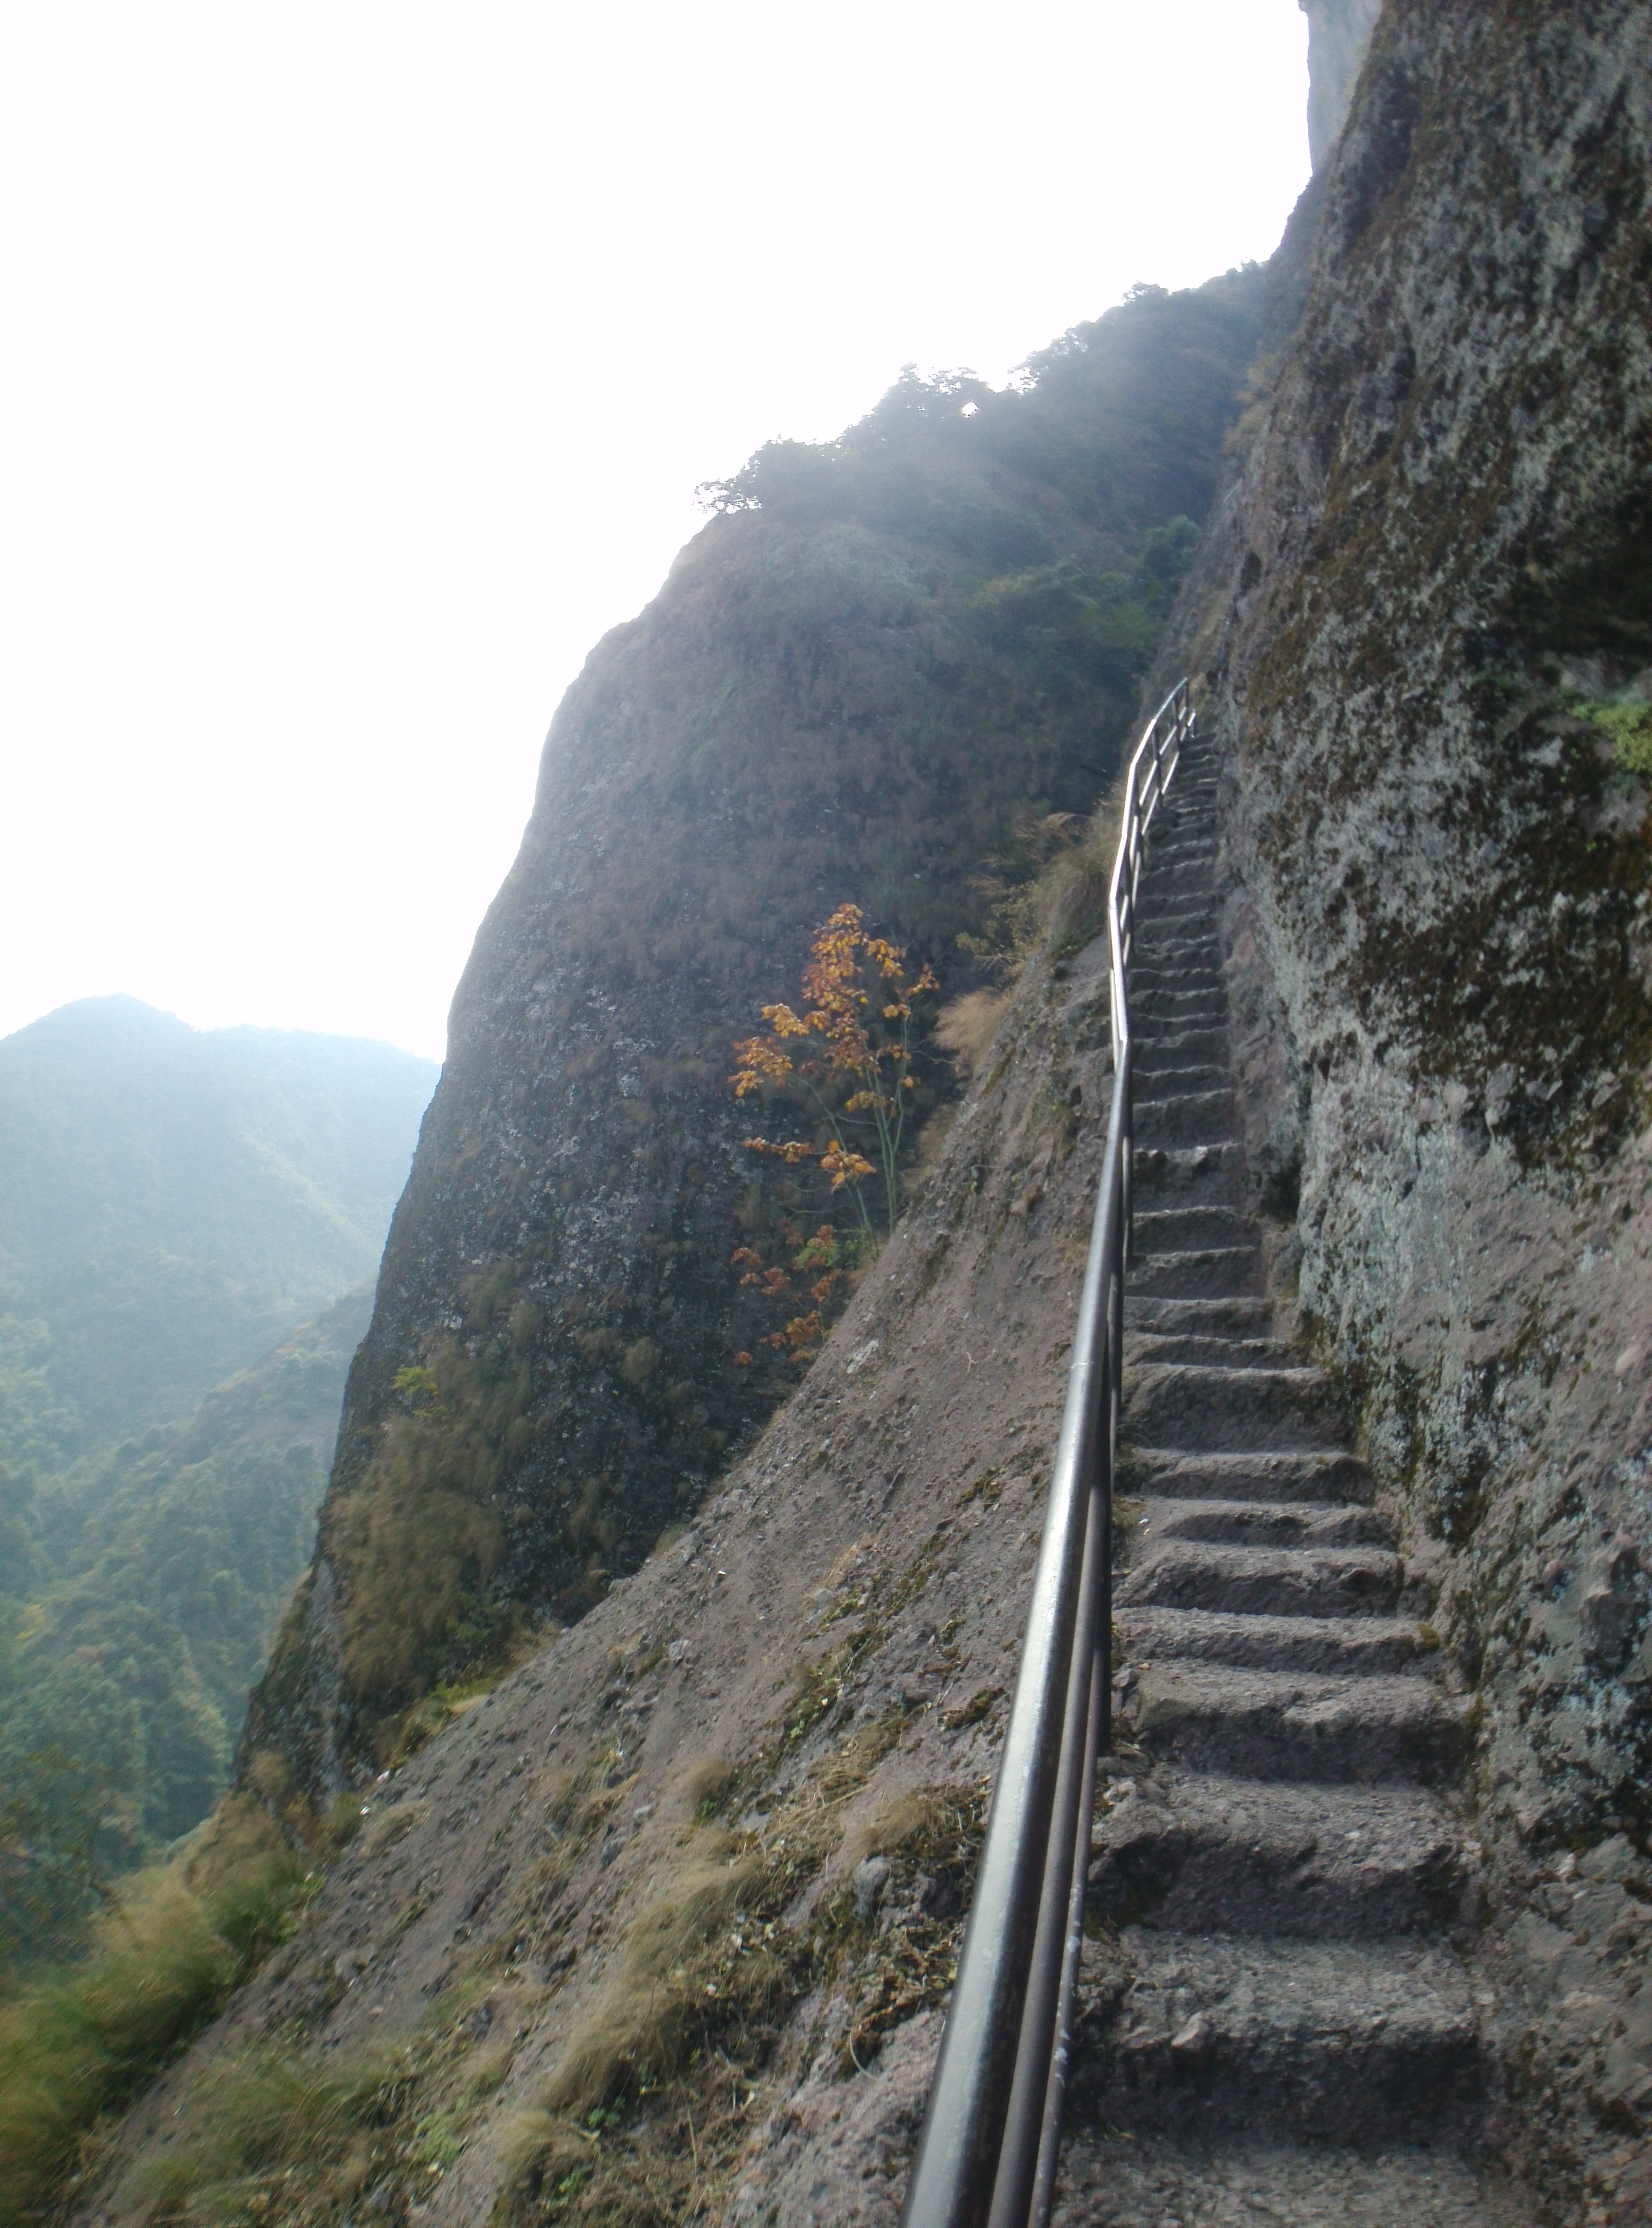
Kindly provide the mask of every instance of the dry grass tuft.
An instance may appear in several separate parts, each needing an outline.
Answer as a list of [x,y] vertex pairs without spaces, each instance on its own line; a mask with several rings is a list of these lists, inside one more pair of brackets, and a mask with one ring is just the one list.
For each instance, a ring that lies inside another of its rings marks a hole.
[[23,1989],[0,2010],[0,2228],[20,2228],[45,2216],[57,2202],[95,2122],[139,2090],[294,1924],[309,1885],[303,1861],[279,1837],[259,1806],[247,1797],[231,1797],[179,1859],[126,1882],[83,1962]]
[[720,1757],[705,1757],[687,1767],[678,1783],[690,1810],[703,1816],[708,1815],[727,1796],[740,1776],[737,1765]]
[[934,1041],[952,1058],[964,1082],[972,1079],[983,1066],[987,1053],[1009,1002],[1009,992],[983,989],[972,991],[950,1003],[938,1015],[933,1031]]
[[[729,1924],[762,1878],[761,1862],[722,1835],[707,1835],[667,1889],[644,1909],[629,1929],[618,1971],[580,2021],[541,2096],[549,2111],[580,2118],[623,2093],[654,2087],[681,2069],[697,2015],[708,1997],[714,2003],[722,1988],[701,1969],[709,1939]],[[743,1975],[742,1986],[763,1993],[763,1975]]]

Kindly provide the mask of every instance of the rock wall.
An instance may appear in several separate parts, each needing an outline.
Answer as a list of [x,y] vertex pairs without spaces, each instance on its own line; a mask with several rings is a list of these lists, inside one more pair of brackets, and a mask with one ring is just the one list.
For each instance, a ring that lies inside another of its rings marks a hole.
[[1383,0],[1298,0],[1309,25],[1308,126],[1312,167],[1316,174],[1332,153],[1345,123]]
[[1409,1527],[1409,1553],[1478,1705],[1475,1795],[1492,1885],[1485,1919],[1503,1962],[1513,2135],[1528,2168],[1599,2219],[1642,2218],[1627,2197],[1652,2112],[1652,354],[1645,304],[1652,298],[1652,9],[1630,0],[1566,9],[1389,0],[1325,192],[1302,326],[1245,420],[1241,456],[1166,664],[1193,659],[1228,759],[1232,962],[1255,1152],[1307,1326],[1362,1398],[1369,1451]]

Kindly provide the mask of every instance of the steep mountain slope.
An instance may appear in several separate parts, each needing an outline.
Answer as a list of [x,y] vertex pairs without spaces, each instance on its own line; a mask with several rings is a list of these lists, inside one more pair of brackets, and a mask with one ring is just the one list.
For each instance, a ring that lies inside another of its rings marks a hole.
[[522,854],[487,919],[454,1004],[449,1061],[387,1247],[373,1326],[354,1374],[314,1572],[254,1705],[248,1750],[279,1749],[311,1786],[331,1785],[391,1751],[406,1712],[433,1680],[497,1656],[525,1619],[579,1616],[683,1515],[796,1377],[762,1342],[774,1319],[730,1264],[736,1247],[771,1243],[801,1207],[794,1179],[742,1149],[753,1120],[727,1089],[733,1047],[766,1002],[791,995],[810,932],[845,900],[938,967],[949,991],[980,979],[956,938],[976,932],[1035,823],[1053,811],[1089,810],[1115,762],[1192,536],[1213,488],[1266,291],[1254,271],[1178,296],[1149,289],[1034,359],[1021,392],[906,376],[861,426],[824,448],[774,444],[713,496],[723,511],[682,554],[656,603],[601,643],[555,718]]
[[201,1032],[124,996],[68,1006],[0,1041],[0,1464],[55,1471],[99,1444],[186,1413],[202,1394],[373,1271],[437,1071],[432,1064],[381,1044],[250,1028]]
[[1327,191],[1303,331],[1251,421],[1249,455],[1202,554],[1173,655],[1203,669],[1231,774],[1226,856],[1239,883],[1228,924],[1251,1136],[1308,1320],[1361,1397],[1371,1462],[1437,1597],[1431,1617],[1474,1700],[1476,1822],[1489,1860],[1487,1917],[1504,1954],[1522,2155],[1555,2189],[1560,2218],[1644,2218],[1652,2115],[1652,9],[1619,0],[1573,9],[1438,7],[1389,0]]

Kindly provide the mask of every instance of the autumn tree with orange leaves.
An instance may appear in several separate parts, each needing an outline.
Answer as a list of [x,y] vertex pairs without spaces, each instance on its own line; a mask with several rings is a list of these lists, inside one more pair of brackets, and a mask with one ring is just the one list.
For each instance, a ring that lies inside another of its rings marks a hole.
[[[737,1098],[761,1095],[805,1109],[814,1117],[812,1136],[775,1140],[755,1136],[744,1141],[747,1149],[778,1159],[788,1167],[817,1166],[834,1197],[848,1193],[865,1239],[873,1239],[873,1220],[861,1188],[867,1179],[882,1176],[884,1226],[892,1231],[900,1207],[901,1162],[915,1088],[912,1035],[916,1002],[939,987],[928,965],[908,976],[905,949],[868,933],[860,907],[846,902],[817,930],[803,976],[801,1012],[783,1002],[761,1008],[766,1030],[735,1044],[738,1066],[730,1081]],[[809,1277],[814,1309],[767,1341],[806,1354],[824,1334],[821,1310],[845,1271],[837,1234],[829,1222],[807,1239],[789,1225],[782,1233],[793,1252],[791,1271]],[[746,1283],[778,1299],[791,1288],[791,1276],[746,1245],[733,1256]]]

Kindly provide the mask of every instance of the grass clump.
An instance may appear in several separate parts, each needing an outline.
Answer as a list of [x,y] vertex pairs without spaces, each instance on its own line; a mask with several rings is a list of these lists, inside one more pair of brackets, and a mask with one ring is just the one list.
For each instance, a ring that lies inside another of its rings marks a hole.
[[413,2080],[413,2061],[407,2052],[387,2051],[325,2065],[277,2050],[260,2048],[240,2053],[208,2071],[191,2090],[184,2129],[169,2155],[138,2167],[131,2185],[152,2218],[231,2222],[259,2218],[292,2220],[310,2209],[304,2199],[348,2198],[362,2189],[389,2164],[394,2154],[389,2141]]
[[1623,770],[1636,774],[1652,774],[1652,704],[1630,700],[1587,705],[1585,715],[1614,743],[1617,765]]
[[84,2141],[99,2117],[125,2105],[215,2013],[229,1994],[295,1926],[314,1877],[252,1802],[227,1802],[193,1848],[165,1868],[136,1876],[112,1902],[82,1962],[42,1976],[13,1995],[0,2014],[0,2228],[24,2228],[60,2202],[80,2164]]

